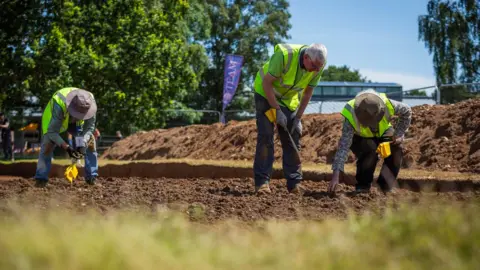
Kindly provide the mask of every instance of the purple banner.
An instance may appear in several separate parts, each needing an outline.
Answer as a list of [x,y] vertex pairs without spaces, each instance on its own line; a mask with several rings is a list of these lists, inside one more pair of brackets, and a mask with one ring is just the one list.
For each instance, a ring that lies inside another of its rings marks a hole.
[[223,111],[232,100],[239,82],[242,67],[243,63],[243,56],[237,55],[227,55],[225,61],[224,76],[223,99]]

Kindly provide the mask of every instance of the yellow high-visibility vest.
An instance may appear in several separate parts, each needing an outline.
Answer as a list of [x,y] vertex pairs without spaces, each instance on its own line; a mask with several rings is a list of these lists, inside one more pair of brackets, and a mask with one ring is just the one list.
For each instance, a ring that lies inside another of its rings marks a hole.
[[[58,91],[54,94],[52,98],[47,105],[43,113],[42,118],[42,134],[46,134],[51,120],[54,103],[57,103],[61,107],[64,114],[64,118],[59,133],[65,132],[68,128],[69,118],[69,114],[67,110],[66,102],[66,98],[69,93],[74,90],[79,88],[69,87],[68,88],[64,88]],[[85,121],[81,120],[76,122],[77,126],[82,126]]]
[[[301,49],[308,46],[305,45],[289,44],[277,44],[274,49],[274,52],[282,51],[284,58],[283,65],[284,63],[283,73],[279,80],[274,81],[273,86],[274,93],[281,106],[286,106],[292,111],[296,110],[300,103],[299,94],[307,87],[310,82],[319,72],[305,72],[299,81],[295,82],[297,70],[299,68],[299,58]],[[255,91],[262,96],[266,97],[262,84],[263,79],[269,68],[269,60],[257,73],[254,84]]]
[[355,99],[350,100],[345,106],[341,113],[349,122],[354,128],[357,135],[367,138],[382,137],[385,132],[392,126],[390,122],[390,117],[394,115],[394,108],[390,101],[384,93],[380,93],[380,97],[381,97],[385,104],[387,109],[383,118],[379,123],[378,128],[378,132],[374,134],[369,127],[364,126],[359,123],[355,114],[354,109]]

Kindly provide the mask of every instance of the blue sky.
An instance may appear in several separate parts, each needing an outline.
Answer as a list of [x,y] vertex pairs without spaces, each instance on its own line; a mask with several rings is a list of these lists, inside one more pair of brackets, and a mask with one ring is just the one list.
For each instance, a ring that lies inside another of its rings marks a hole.
[[402,84],[404,90],[435,84],[432,58],[422,42],[418,40],[418,32],[417,19],[419,15],[426,14],[427,0],[382,1],[378,0],[332,0],[328,1],[316,0],[290,0],[291,26],[289,33],[291,37],[287,42],[300,44],[321,43],[327,45],[328,55],[328,65],[347,65],[355,69],[359,69],[362,74],[373,81],[384,82],[394,82]]

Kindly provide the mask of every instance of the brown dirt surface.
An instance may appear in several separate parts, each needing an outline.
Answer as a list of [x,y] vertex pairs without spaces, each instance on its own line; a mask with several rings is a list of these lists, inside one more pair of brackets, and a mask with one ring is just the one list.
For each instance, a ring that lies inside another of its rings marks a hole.
[[271,185],[273,194],[258,196],[253,193],[253,180],[249,178],[209,179],[205,178],[181,179],[159,178],[110,178],[100,178],[97,186],[88,186],[82,181],[75,181],[71,186],[66,180],[58,178],[51,179],[46,189],[35,188],[33,180],[21,178],[0,181],[0,213],[8,212],[13,202],[20,204],[28,204],[39,209],[66,209],[67,211],[82,212],[94,210],[105,214],[116,209],[154,213],[166,209],[183,212],[192,220],[208,222],[230,219],[234,219],[246,222],[269,219],[294,220],[298,219],[321,220],[328,217],[344,218],[351,212],[362,213],[366,211],[381,213],[385,208],[407,203],[413,207],[417,204],[428,203],[472,203],[480,198],[480,191],[456,192],[426,192],[420,193],[403,190],[387,196],[375,191],[369,194],[353,195],[353,187],[341,184],[335,197],[330,197],[326,192],[328,182],[303,181],[303,185],[308,189],[304,196],[287,193],[284,180],[273,180]]
[[[471,172],[480,172],[480,99],[473,99],[450,105],[425,105],[413,107],[413,115],[412,124],[406,136],[414,139],[405,142],[405,159],[404,166],[411,168],[430,168],[436,170]],[[253,160],[256,141],[256,129],[255,120],[241,122],[231,121],[226,124],[198,125],[168,129],[159,129],[146,132],[139,132],[117,142],[103,154],[101,158],[126,160],[184,158],[221,160]],[[342,118],[340,114],[312,114],[304,116],[303,121],[304,133],[302,139],[301,157],[304,163],[331,163],[336,150],[341,131]],[[275,161],[281,161],[281,147],[277,135],[275,141]],[[351,153],[347,162],[354,162],[354,157]]]

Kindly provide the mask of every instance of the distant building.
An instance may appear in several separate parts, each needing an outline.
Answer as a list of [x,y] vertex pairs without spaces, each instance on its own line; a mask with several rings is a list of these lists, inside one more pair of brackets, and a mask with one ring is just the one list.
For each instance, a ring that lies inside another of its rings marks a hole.
[[355,97],[360,91],[368,89],[373,89],[378,92],[382,93],[386,93],[388,97],[398,101],[402,101],[403,97],[402,90],[403,92],[402,85],[395,83],[373,83],[351,82],[319,82],[317,86],[314,88],[314,92],[311,101],[343,100],[349,100]]

